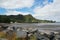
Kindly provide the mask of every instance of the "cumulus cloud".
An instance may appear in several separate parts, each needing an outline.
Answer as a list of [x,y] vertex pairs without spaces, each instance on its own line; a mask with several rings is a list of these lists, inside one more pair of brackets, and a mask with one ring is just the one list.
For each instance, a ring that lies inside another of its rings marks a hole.
[[19,14],[26,15],[31,14],[27,12],[27,13],[20,12],[14,11],[8,11],[8,12],[4,14],[9,15],[18,15]]
[[31,7],[33,5],[34,1],[35,0],[0,0],[0,7],[9,8],[7,9],[11,8],[9,9],[14,8],[20,8],[27,7]]
[[[41,6],[38,6],[37,8],[38,3],[35,8],[36,9],[31,10],[36,14],[32,14],[34,17],[38,19],[49,20],[53,20],[60,21],[60,0],[54,0],[54,2],[52,3],[48,3],[48,0],[46,0],[46,2],[45,0],[43,4],[45,5],[45,6],[41,8]],[[0,7],[2,7],[8,9],[23,8],[26,7],[30,8],[30,7],[34,6],[34,4],[35,0],[0,0]],[[9,15],[13,15],[22,14],[25,15],[30,14],[32,13],[27,12],[27,13],[20,12],[7,10],[7,13],[4,14]]]
[[55,1],[51,4],[48,4],[42,8],[40,7],[36,7],[34,10],[35,14],[33,16],[39,19],[43,19],[46,20],[44,19],[49,20],[53,20],[60,21],[60,16],[59,18],[60,14],[60,0],[53,0]]

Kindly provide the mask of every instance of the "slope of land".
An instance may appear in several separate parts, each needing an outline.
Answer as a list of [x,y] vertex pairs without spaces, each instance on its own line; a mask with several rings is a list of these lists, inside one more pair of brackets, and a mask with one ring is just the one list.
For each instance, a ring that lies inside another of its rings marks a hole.
[[26,15],[22,15],[21,14],[17,15],[7,15],[9,16],[5,15],[0,15],[0,23],[8,23],[12,22],[25,23],[55,23],[57,21],[47,20],[40,20],[35,18],[31,15],[30,14]]

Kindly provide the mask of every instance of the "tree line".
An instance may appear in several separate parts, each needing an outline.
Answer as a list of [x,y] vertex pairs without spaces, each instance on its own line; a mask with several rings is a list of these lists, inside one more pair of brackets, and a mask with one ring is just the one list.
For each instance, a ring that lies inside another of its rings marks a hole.
[[47,20],[41,20],[34,18],[31,14],[25,15],[17,14],[19,15],[0,15],[0,23],[8,23],[12,22],[15,23],[13,22],[22,23],[55,23],[57,21]]

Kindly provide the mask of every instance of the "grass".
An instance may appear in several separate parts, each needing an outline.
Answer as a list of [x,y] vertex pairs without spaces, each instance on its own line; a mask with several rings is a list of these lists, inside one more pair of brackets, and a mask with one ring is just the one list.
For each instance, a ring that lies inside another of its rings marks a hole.
[[34,34],[32,35],[31,35],[29,40],[36,40],[36,35]]
[[6,38],[6,34],[4,32],[0,32],[0,38]]

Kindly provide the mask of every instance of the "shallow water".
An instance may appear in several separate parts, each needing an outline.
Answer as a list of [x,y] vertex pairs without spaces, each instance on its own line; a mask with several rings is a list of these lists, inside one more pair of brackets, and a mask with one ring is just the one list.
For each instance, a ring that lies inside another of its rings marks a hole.
[[13,27],[17,27],[30,28],[36,28],[40,30],[47,30],[56,31],[60,31],[60,23],[13,23],[15,24],[10,24],[10,27],[15,26]]

